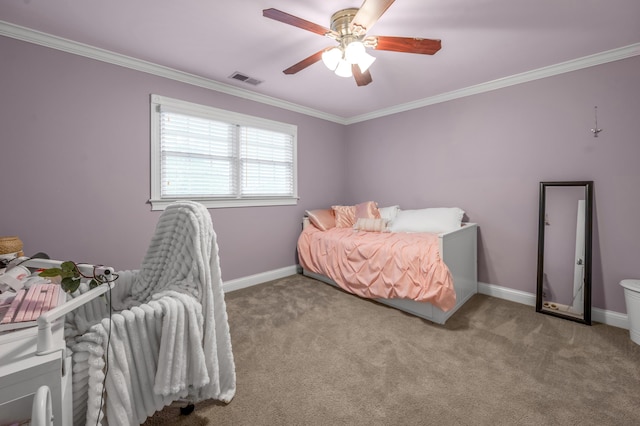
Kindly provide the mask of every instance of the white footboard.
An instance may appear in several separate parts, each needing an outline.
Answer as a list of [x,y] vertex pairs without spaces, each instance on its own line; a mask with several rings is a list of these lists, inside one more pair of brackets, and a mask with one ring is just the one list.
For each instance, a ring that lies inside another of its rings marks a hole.
[[[452,274],[456,296],[456,305],[450,310],[445,312],[429,303],[419,302],[406,299],[374,299],[379,302],[442,325],[465,303],[476,293],[478,288],[477,275],[477,223],[464,223],[460,229],[440,235],[440,252],[443,259]],[[335,282],[325,276],[304,270],[302,274],[339,287]]]

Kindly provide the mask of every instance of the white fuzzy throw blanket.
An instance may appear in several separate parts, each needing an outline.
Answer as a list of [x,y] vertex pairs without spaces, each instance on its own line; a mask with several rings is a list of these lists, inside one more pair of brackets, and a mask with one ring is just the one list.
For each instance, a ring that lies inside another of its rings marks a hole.
[[[235,396],[236,382],[235,369],[220,270],[216,237],[208,210],[198,202],[179,202],[171,205],[162,213],[153,238],[140,270],[121,272],[111,295],[114,312],[109,320],[108,307],[103,298],[96,299],[67,316],[68,345],[73,353],[73,382],[74,424],[96,424],[125,425],[142,424],[146,418],[177,399],[189,399],[192,403],[211,398],[228,402]],[[78,293],[88,291],[84,283]]]

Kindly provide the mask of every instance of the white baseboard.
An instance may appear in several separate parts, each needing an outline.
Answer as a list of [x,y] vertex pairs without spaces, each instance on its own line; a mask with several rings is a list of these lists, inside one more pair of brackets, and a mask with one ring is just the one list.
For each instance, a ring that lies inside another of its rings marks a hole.
[[[525,292],[491,284],[478,282],[478,293],[515,302],[531,306],[535,306],[536,298],[535,294]],[[627,315],[618,312],[605,310],[597,308],[592,308],[592,319],[593,321],[620,328],[629,329]]]
[[623,314],[618,312],[605,310],[597,308],[592,308],[592,320],[601,323],[616,327],[625,329],[629,330],[629,325],[628,318],[627,314]]
[[[227,281],[223,283],[223,289],[226,293],[260,284],[293,275],[299,272],[297,264],[290,266],[245,277]],[[536,298],[535,294],[487,283],[478,282],[478,293],[535,307]],[[617,312],[605,310],[597,308],[592,308],[592,319],[593,321],[620,328],[629,329],[627,315]]]
[[297,265],[286,267],[253,275],[245,277],[227,281],[223,283],[223,289],[225,293],[264,283],[270,281],[294,275],[298,272]]
[[494,297],[519,303],[531,306],[535,306],[536,298],[534,294],[526,292],[486,283],[480,282],[478,284],[478,293]]

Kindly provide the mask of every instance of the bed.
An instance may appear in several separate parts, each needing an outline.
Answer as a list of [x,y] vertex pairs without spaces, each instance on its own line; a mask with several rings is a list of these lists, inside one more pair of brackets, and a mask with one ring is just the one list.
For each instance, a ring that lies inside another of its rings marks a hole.
[[[351,218],[352,226],[326,226],[326,221],[331,219],[332,212],[336,223],[340,221],[338,210],[331,209],[307,211],[303,221],[303,230],[298,240],[298,258],[304,275],[335,286],[358,296],[368,298],[438,324],[443,324],[477,292],[477,224],[459,221],[434,228],[432,218],[434,209],[403,211],[395,206],[399,216],[389,218],[384,215],[375,217],[369,201],[369,214],[375,218]],[[396,291],[394,279],[417,267],[406,264],[415,262],[423,271],[411,278],[410,289]],[[380,224],[380,219],[386,226],[372,231],[358,226],[361,221]],[[399,227],[403,212],[407,218],[412,215],[412,228]],[[409,260],[394,260],[397,251],[411,251]],[[415,249],[423,244],[422,239],[428,241],[435,253]],[[377,266],[373,252],[382,256],[385,264]],[[318,225],[318,213],[323,212],[325,224]],[[366,246],[373,243],[369,239],[377,239],[380,246]],[[374,269],[375,276],[371,276],[370,269]]]

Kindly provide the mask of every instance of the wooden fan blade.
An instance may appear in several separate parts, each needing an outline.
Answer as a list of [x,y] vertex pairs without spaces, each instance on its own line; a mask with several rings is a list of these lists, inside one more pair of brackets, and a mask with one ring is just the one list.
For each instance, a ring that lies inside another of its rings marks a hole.
[[326,50],[323,49],[306,58],[292,66],[288,68],[283,71],[287,75],[294,74],[308,67],[309,66],[314,64],[322,59],[322,53]]
[[374,48],[377,50],[381,50],[432,55],[441,49],[441,40],[403,37],[374,36],[377,40],[377,44]]
[[352,68],[352,73],[358,86],[365,86],[372,82],[372,78],[370,73],[367,69],[363,74],[361,71],[359,66],[353,63]]
[[331,33],[331,30],[325,27],[281,11],[273,8],[268,9],[263,9],[263,16],[269,18],[306,30],[323,36],[328,33]]
[[365,0],[353,19],[351,23],[351,27],[356,26],[364,27],[365,31],[368,31],[378,20],[394,1],[395,0]]

